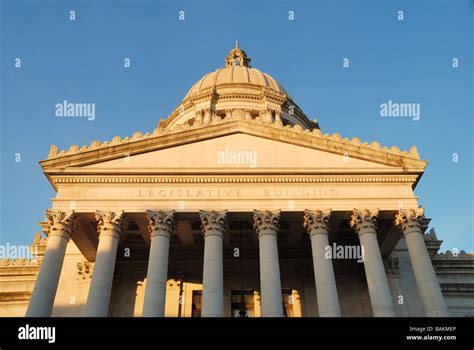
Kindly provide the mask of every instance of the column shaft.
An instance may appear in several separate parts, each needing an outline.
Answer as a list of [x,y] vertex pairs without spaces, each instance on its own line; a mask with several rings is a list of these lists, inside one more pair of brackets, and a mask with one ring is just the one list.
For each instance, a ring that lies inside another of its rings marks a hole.
[[222,236],[209,234],[205,237],[204,256],[203,281],[202,305],[202,309],[201,313],[202,317],[224,317],[223,282],[223,243]]
[[311,239],[312,254],[319,314],[320,317],[340,317],[341,315],[332,261],[325,256],[326,249],[329,245],[328,234],[328,230],[330,214],[330,210],[320,211],[322,210],[311,211],[305,210],[304,225]]
[[282,291],[281,286],[278,251],[277,244],[277,238],[275,234],[265,234],[260,236],[259,241],[260,276],[262,313],[262,317],[283,317]]
[[279,226],[280,211],[271,212],[267,210],[263,211],[254,210],[254,226],[257,232],[259,239],[260,282],[261,294],[262,317],[283,317],[283,305],[281,284],[279,262],[277,241],[277,237]]
[[424,241],[421,226],[424,216],[424,212],[423,208],[416,208],[418,209],[400,210],[396,217],[395,223],[402,231],[405,236],[411,262],[420,296],[424,307],[425,313],[427,317],[449,317],[449,313],[435,272]]
[[203,279],[202,305],[201,314],[202,317],[224,317],[224,294],[223,271],[223,235],[225,230],[227,211],[220,212],[212,211],[200,211],[200,215],[205,244],[204,244]]
[[381,256],[376,233],[378,210],[371,211],[366,209],[362,211],[354,210],[352,217],[351,225],[358,233],[363,256],[363,260],[367,282],[374,317],[394,317],[396,316],[385,272],[385,270]]
[[44,257],[26,313],[26,317],[50,317],[52,311],[66,249],[69,238],[72,232],[72,221],[74,216],[74,212],[68,213],[48,210],[46,213],[46,219],[50,225],[50,232]]
[[104,236],[100,238],[95,262],[93,276],[90,287],[87,302],[84,313],[84,316],[91,317],[105,317],[108,315],[109,305],[114,273],[118,243],[118,237]]
[[104,317],[108,316],[109,305],[115,267],[117,250],[121,229],[123,213],[119,215],[111,212],[97,212],[96,217],[99,223],[99,241],[94,268],[93,276],[90,287],[87,301],[83,315],[87,317]]
[[335,279],[332,261],[324,256],[326,247],[329,245],[328,239],[326,235],[317,234],[311,237],[312,253],[316,287],[318,304],[319,316],[322,317],[340,317],[341,315],[336,284]]
[[152,239],[150,249],[150,254],[148,264],[146,288],[145,292],[143,312],[143,317],[163,317],[164,315],[166,292],[167,273],[168,269],[169,243],[170,239],[163,236],[158,236]]
[[167,212],[159,211],[147,211],[147,215],[149,222],[149,230],[151,242],[148,265],[147,278],[144,301],[143,312],[143,317],[164,317],[166,297],[166,288],[168,269],[168,265],[170,236],[174,228],[174,211]]
[[363,260],[372,308],[374,317],[394,317],[395,313],[388,283],[375,232],[368,232],[360,235],[360,242],[363,252]]

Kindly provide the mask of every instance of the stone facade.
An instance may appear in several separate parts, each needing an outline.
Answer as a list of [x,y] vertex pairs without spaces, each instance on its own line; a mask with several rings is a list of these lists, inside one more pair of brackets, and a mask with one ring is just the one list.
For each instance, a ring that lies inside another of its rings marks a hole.
[[404,152],[397,147],[383,147],[377,142],[369,143],[322,133],[317,122],[308,118],[276,80],[250,66],[250,57],[237,45],[225,59],[225,67],[205,76],[194,85],[174,112],[152,132],[103,142],[94,141],[88,146],[74,145],[60,152],[53,144],[46,160],[39,163],[57,193],[42,225],[43,235],[37,235],[33,247],[39,247],[36,261],[4,260],[0,262],[0,316],[132,316],[167,317],[274,316],[474,316],[474,257],[466,252],[437,254],[441,243],[433,232],[425,234],[429,222],[413,191],[428,162],[421,159],[415,146]]

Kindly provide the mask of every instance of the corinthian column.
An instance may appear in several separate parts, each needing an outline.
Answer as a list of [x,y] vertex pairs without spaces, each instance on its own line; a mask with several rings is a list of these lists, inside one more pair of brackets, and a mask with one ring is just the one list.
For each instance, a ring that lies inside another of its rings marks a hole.
[[318,307],[320,317],[340,317],[341,315],[333,267],[331,259],[325,258],[325,249],[329,246],[328,235],[328,228],[331,210],[314,210],[316,211],[305,210],[304,221],[304,226],[310,236],[312,249],[313,262],[317,295]]
[[110,211],[106,212],[96,211],[96,218],[98,222],[99,241],[95,263],[93,276],[90,287],[87,302],[84,311],[84,316],[91,317],[104,317],[108,315],[109,304],[115,266],[117,249],[120,235],[122,230],[123,216],[123,212],[117,214]]
[[166,287],[168,267],[168,263],[170,236],[174,228],[174,211],[162,212],[164,211],[151,211],[147,210],[147,216],[149,223],[148,227],[151,241],[149,256],[146,287],[144,299],[143,314],[144,317],[163,317],[164,315],[166,292]]
[[426,315],[429,317],[448,317],[449,313],[444,299],[434,270],[427,250],[423,239],[421,227],[424,216],[424,208],[416,208],[418,209],[399,210],[395,219],[395,225],[401,230],[405,237],[413,270]]
[[279,229],[280,210],[272,212],[268,210],[262,211],[254,210],[254,227],[257,233],[259,240],[260,279],[261,283],[261,293],[262,317],[283,317],[283,306],[281,285],[277,241],[277,236]]
[[26,317],[49,317],[51,314],[58,285],[66,249],[69,240],[74,229],[73,220],[75,216],[74,212],[67,212],[48,210],[46,212],[46,220],[49,225],[49,232],[47,244],[43,260],[27,310]]
[[362,250],[363,260],[373,313],[377,317],[394,317],[395,313],[391,296],[381,256],[376,234],[378,210],[367,210],[369,209],[360,210],[354,209],[351,219],[351,226],[358,234]]
[[204,248],[203,286],[202,299],[202,306],[201,317],[224,317],[223,264],[223,236],[226,224],[227,211],[218,212],[216,211],[204,211],[200,210],[200,216],[205,243]]

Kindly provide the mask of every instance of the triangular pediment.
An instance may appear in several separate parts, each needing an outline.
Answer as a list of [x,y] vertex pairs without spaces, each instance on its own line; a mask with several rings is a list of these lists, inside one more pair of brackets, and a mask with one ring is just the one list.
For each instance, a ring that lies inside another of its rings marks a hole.
[[338,154],[241,133],[237,133],[201,141],[134,155],[89,165],[82,168],[97,171],[118,171],[137,170],[168,173],[166,172],[182,172],[186,173],[195,172],[215,172],[220,173],[242,171],[251,173],[258,172],[277,172],[298,171],[305,172],[312,171],[320,173],[325,172],[368,171],[387,171],[394,167],[383,164],[350,157],[346,154]]
[[344,172],[383,173],[402,173],[421,174],[426,166],[426,161],[420,160],[415,148],[407,152],[402,152],[396,147],[389,148],[381,146],[375,142],[369,145],[357,139],[348,140],[336,135],[324,135],[318,130],[303,130],[299,127],[285,127],[272,124],[268,125],[252,121],[230,120],[204,126],[171,131],[156,131],[152,134],[136,135],[129,139],[114,138],[111,142],[99,143],[94,142],[88,147],[72,147],[67,151],[50,153],[50,157],[40,163],[46,174],[79,172],[84,173],[90,172],[123,173],[129,172],[174,173],[239,172],[258,173],[273,172],[294,173],[303,172],[324,173],[328,174]]

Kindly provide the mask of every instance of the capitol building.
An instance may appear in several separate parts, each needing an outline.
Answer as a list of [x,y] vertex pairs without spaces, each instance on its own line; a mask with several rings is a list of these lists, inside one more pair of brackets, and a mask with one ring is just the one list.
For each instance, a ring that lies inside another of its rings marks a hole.
[[35,316],[253,317],[381,316],[386,317],[423,316],[474,316],[474,256],[464,251],[440,253],[442,234],[428,229],[430,220],[414,191],[427,165],[414,146],[407,150],[323,132],[323,124],[308,118],[282,85],[270,75],[252,67],[250,57],[236,44],[225,59],[224,66],[204,76],[193,85],[175,110],[148,133],[136,132],[125,138],[117,136],[106,142],[93,141],[87,146],[73,145],[61,151],[54,144],[40,165],[56,193],[49,208],[37,208],[46,213],[30,248],[36,252],[35,259],[0,259],[0,316]]

